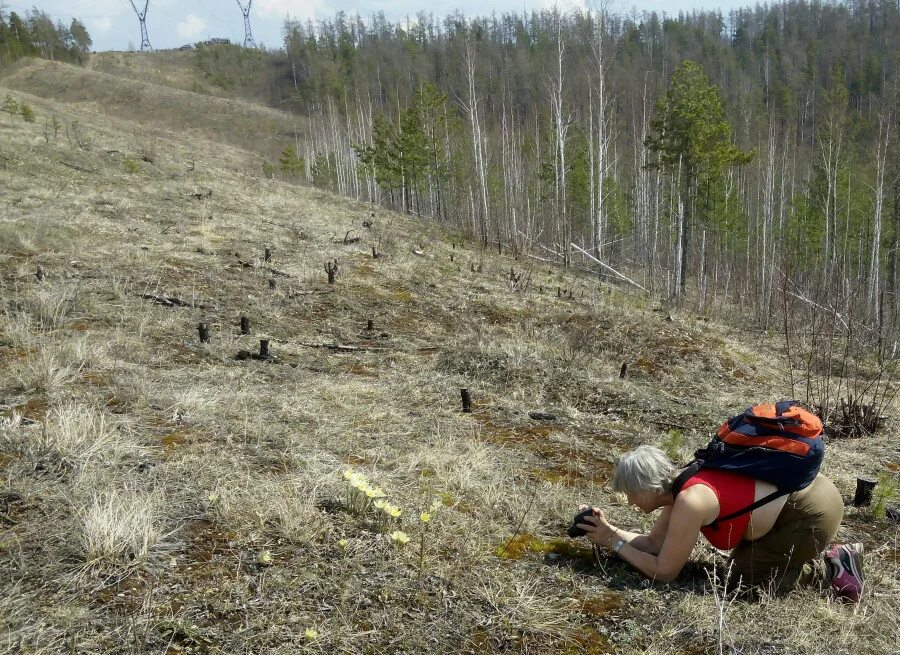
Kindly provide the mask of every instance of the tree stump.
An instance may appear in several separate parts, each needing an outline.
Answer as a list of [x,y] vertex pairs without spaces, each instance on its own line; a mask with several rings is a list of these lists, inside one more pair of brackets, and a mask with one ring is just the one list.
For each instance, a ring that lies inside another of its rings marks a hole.
[[210,336],[209,327],[207,323],[202,322],[198,324],[198,330],[199,338],[202,343],[208,343],[210,340]]
[[620,372],[620,379],[624,379],[626,377],[627,369],[627,363],[623,361]]
[[876,479],[864,477],[857,477],[857,484],[853,504],[856,507],[869,506],[871,502],[873,490],[877,483]]
[[471,397],[468,388],[461,388],[462,409],[463,413],[472,413],[471,401]]
[[38,282],[42,282],[46,276],[43,266],[39,264],[36,269],[35,275]]
[[263,359],[267,359],[271,358],[270,347],[270,339],[260,339],[260,345],[259,358]]
[[277,285],[275,278],[269,278],[268,283],[270,290],[275,290]]
[[270,262],[272,258],[273,252],[271,247],[267,246],[266,245],[264,252],[264,261],[266,262]]
[[[327,274],[328,280],[328,284],[335,284],[336,276],[338,272],[338,263],[337,258],[333,260],[325,263],[325,270]],[[374,245],[373,248],[373,256],[377,256],[374,253]]]
[[250,323],[249,318],[245,316],[240,316],[240,329],[242,335],[248,335],[250,332]]
[[374,322],[371,318],[367,321],[367,325],[366,330],[370,332],[374,330]]

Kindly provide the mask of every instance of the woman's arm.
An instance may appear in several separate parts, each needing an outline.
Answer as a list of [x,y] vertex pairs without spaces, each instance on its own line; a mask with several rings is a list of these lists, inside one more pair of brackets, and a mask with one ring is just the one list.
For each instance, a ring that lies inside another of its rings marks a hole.
[[[649,578],[663,582],[669,582],[675,579],[687,561],[699,536],[700,529],[710,511],[704,498],[687,491],[678,496],[666,522],[664,536],[658,554],[644,551],[626,540],[626,544],[619,550],[619,556],[639,570]],[[592,519],[588,518],[582,526],[589,540],[596,544],[612,549],[619,539],[624,539],[624,535],[605,520],[602,515]],[[654,527],[653,533],[663,520],[662,515]],[[643,540],[637,545],[648,545]],[[647,541],[654,545],[648,534]],[[590,521],[596,525],[586,525],[587,521]]]
[[[665,507],[648,533],[630,532],[622,528],[618,528],[610,523],[609,525],[615,532],[617,536],[613,541],[613,546],[619,539],[639,550],[652,555],[658,555],[669,527],[669,518],[672,514],[672,507]],[[603,512],[597,507],[592,507],[595,515],[602,516]],[[587,505],[583,505],[580,509],[587,509]]]
[[[616,534],[613,544],[621,539],[633,547],[641,551],[655,555],[660,553],[667,530],[671,514],[672,507],[666,507],[662,511],[648,534],[635,533],[609,524]],[[602,511],[598,508],[592,508],[596,515],[602,515]],[[580,509],[587,509],[586,505]]]

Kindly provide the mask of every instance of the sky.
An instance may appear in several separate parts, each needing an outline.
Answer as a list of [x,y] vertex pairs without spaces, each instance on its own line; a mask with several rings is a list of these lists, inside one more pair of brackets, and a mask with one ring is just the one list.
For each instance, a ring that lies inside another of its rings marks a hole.
[[[378,0],[252,0],[251,21],[253,35],[257,43],[269,48],[282,47],[281,31],[285,18],[316,19],[328,17],[341,10],[351,13],[359,13],[364,19],[381,10],[391,20],[401,21],[423,10],[440,17],[458,9],[468,16],[547,8],[554,6],[553,0]],[[147,23],[151,45],[157,49],[170,48],[214,37],[230,38],[234,42],[243,43],[243,18],[236,0],[149,0]],[[75,16],[85,23],[92,37],[95,50],[124,50],[140,45],[139,22],[128,0],[0,0],[6,11],[25,13],[35,6],[67,24]],[[749,0],[640,0],[612,0],[610,10],[627,14],[633,9],[663,11],[672,14],[693,9],[720,8],[724,10],[755,4]],[[556,0],[560,8],[588,8],[593,0]],[[141,11],[146,0],[133,0]],[[245,7],[248,0],[240,0]]]

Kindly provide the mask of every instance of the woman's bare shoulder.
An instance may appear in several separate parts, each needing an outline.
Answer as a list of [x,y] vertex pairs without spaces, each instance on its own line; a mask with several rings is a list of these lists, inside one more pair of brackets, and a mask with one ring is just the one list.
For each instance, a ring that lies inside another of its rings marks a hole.
[[711,488],[704,484],[695,484],[679,493],[675,500],[672,514],[672,518],[677,520],[680,516],[701,517],[703,524],[713,521],[718,516],[720,507],[717,495]]

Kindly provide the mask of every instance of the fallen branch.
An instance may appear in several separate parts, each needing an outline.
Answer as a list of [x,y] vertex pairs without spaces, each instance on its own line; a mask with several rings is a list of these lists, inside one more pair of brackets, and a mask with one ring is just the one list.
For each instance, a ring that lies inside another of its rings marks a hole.
[[592,260],[615,274],[622,279],[639,288],[649,294],[650,293],[647,289],[601,261],[575,244],[573,242],[571,245]]
[[849,325],[835,309],[824,306],[797,294],[793,293],[782,288],[783,292],[791,296],[809,304],[826,312],[832,313],[843,324],[844,328],[849,330]]
[[290,298],[313,295],[328,294],[335,293],[336,289],[314,289],[316,290],[294,291],[288,293],[287,297]]
[[647,422],[655,425],[684,430],[695,430],[696,428],[677,423],[650,419],[648,419]]
[[60,161],[61,164],[75,170],[82,172],[93,174],[97,174],[99,170],[85,168],[78,165],[69,163],[64,161]]
[[171,296],[148,294],[139,294],[142,299],[149,300],[155,304],[161,305],[168,308],[177,307],[208,309],[211,307],[205,304],[200,304],[192,302],[188,302],[179,298]]
[[349,345],[343,345],[336,342],[319,344],[305,343],[300,342],[298,345],[309,348],[323,348],[339,352],[381,351],[386,351],[390,349],[384,347],[363,346]]

